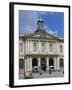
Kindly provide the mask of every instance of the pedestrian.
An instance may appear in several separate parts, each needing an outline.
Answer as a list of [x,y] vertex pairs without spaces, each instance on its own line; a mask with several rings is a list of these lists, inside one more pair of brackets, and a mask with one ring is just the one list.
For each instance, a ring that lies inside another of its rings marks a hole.
[[39,70],[40,75],[42,75],[42,72],[41,67],[40,65]]

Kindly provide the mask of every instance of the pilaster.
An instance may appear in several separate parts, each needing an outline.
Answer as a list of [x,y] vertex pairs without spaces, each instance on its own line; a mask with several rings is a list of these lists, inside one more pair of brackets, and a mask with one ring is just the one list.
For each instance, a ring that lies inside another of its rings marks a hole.
[[49,58],[47,56],[46,60],[47,72],[49,69]]

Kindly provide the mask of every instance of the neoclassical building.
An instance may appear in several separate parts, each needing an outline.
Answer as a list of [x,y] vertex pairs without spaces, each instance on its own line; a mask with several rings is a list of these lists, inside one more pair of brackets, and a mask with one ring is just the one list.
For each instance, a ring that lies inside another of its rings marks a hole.
[[64,67],[64,39],[55,35],[53,35],[45,31],[44,26],[44,21],[41,19],[39,19],[37,23],[38,24],[38,28],[37,29],[34,33],[30,33],[26,35],[22,36],[19,36],[19,68],[23,68],[24,70],[24,72],[25,74],[32,73],[35,66],[38,67],[39,70],[39,67],[43,67],[41,69],[46,72],[47,70],[48,72],[51,66],[52,66],[54,70],[59,70]]

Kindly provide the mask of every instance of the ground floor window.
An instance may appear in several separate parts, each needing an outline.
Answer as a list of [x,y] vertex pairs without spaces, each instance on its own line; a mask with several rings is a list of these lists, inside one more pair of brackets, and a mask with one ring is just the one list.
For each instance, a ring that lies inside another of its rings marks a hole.
[[63,67],[64,67],[64,61],[61,57],[60,62],[60,68]]
[[24,68],[24,59],[19,59],[19,68]]

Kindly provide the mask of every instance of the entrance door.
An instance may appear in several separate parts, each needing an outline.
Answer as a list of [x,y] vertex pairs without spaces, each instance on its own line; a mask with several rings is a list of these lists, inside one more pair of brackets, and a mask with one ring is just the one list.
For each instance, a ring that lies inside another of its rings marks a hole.
[[54,69],[54,62],[52,58],[50,58],[49,61],[49,67],[50,69]]
[[32,71],[37,72],[38,72],[38,62],[36,58],[35,57],[32,61]]
[[44,71],[46,71],[46,62],[45,58],[42,58],[41,61],[41,69]]
[[64,61],[61,57],[60,62],[60,68],[63,68],[64,66]]

